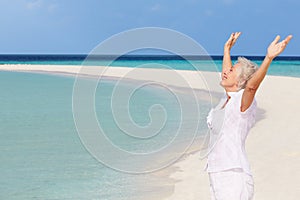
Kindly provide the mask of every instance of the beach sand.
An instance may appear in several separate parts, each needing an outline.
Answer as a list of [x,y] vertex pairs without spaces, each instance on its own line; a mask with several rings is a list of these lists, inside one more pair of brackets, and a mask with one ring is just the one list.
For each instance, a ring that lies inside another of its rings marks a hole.
[[[254,200],[295,200],[300,198],[300,175],[299,171],[300,167],[300,122],[297,115],[300,111],[299,101],[300,99],[300,78],[283,77],[275,76],[267,76],[263,82],[257,94],[257,99],[259,110],[257,117],[257,122],[251,130],[246,143],[246,149],[254,178],[255,186]],[[138,80],[147,80],[162,84],[180,87],[189,87],[195,89],[207,89],[207,85],[211,91],[221,92],[218,81],[219,73],[207,72],[200,73],[192,71],[176,70],[150,69],[137,69],[121,67],[112,67],[108,68],[102,67],[90,67],[81,71],[88,76],[97,76],[101,75],[114,78],[123,77]],[[195,153],[186,157],[173,165],[178,169],[169,176],[176,180],[173,194],[166,199],[171,200],[192,200],[201,199],[206,200],[210,199],[208,175],[203,170],[205,164],[205,160],[200,160],[200,153]],[[9,71],[16,71],[74,75],[81,70],[81,66],[64,66],[42,65],[0,65],[0,70]],[[205,76],[205,80],[200,77]]]
[[[255,185],[255,189],[254,200],[295,200],[300,198],[300,175],[299,171],[300,167],[300,121],[297,115],[300,111],[299,101],[300,99],[300,78],[267,76],[257,94],[257,100],[260,110],[257,115],[257,122],[250,132],[246,142],[246,149],[251,167]],[[202,199],[206,200],[210,199],[208,175],[202,170],[205,165],[204,159],[201,161],[198,154],[188,156],[185,160],[174,164],[181,169],[170,176],[181,181],[176,183],[174,193],[168,200],[177,200],[181,199],[190,200]]]

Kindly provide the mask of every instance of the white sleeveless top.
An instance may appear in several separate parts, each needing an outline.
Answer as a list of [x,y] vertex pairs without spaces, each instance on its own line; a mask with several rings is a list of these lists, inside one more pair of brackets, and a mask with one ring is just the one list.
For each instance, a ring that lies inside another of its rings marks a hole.
[[240,111],[242,95],[244,90],[241,90],[237,92],[228,92],[228,94],[231,98],[222,110],[222,107],[225,103],[227,99],[226,93],[224,96],[216,107],[217,108],[211,109],[211,110],[207,118],[207,123],[210,130],[209,150],[207,158],[207,162],[204,170],[208,172],[217,172],[235,168],[241,168],[245,172],[251,176],[250,166],[246,155],[245,146],[245,141],[250,130],[255,123],[256,108],[257,108],[256,100],[254,99],[250,107],[246,111],[242,112]]

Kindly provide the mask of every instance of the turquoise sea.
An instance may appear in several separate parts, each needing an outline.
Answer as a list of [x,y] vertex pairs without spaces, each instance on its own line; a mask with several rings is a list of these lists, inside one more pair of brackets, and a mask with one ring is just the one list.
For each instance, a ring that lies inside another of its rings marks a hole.
[[[36,64],[59,65],[82,65],[82,63],[90,65],[101,65],[109,63],[111,67],[116,66],[135,67],[147,64],[155,63],[158,64],[166,65],[171,68],[175,69],[184,70],[195,70],[195,66],[199,69],[207,71],[216,71],[215,66],[211,66],[212,61],[216,66],[217,70],[221,70],[222,62],[222,56],[210,56],[208,61],[206,57],[189,56],[191,59],[186,60],[179,56],[149,56],[145,55],[131,56],[126,56],[120,57],[111,62],[108,62],[112,56],[104,56],[94,60],[90,59],[86,60],[88,58],[87,55],[0,55],[0,64]],[[291,57],[285,56],[287,57],[278,57],[272,62],[272,66],[268,69],[268,75],[287,76],[296,77],[300,77],[300,57],[293,56]],[[247,58],[255,62],[259,65],[262,61],[264,57],[262,56],[244,56]],[[155,65],[148,65],[145,67],[154,67],[156,68],[161,66]],[[238,56],[232,56],[232,60],[235,61]],[[189,63],[191,62],[194,66]]]
[[[171,180],[161,174],[167,174],[171,167],[166,168],[157,173],[145,173],[137,175],[118,171],[96,160],[83,145],[77,132],[72,113],[72,96],[75,77],[46,74],[0,71],[0,108],[1,112],[0,119],[0,199],[96,199],[105,200],[134,199],[156,199],[159,193],[167,195],[172,192]],[[113,114],[110,108],[111,104],[111,97],[117,82],[109,79],[102,82],[95,92],[95,106],[96,114],[109,138],[115,145],[128,151],[141,152],[151,152],[164,147],[176,136],[176,132],[182,120],[178,103],[172,94],[160,87],[145,87],[133,94],[133,99],[129,102],[131,119],[139,126],[144,126],[151,122],[151,117],[160,117],[161,112],[152,108],[153,114],[149,113],[149,109],[153,105],[159,104],[163,106],[167,117],[166,122],[159,134],[147,140],[133,138],[128,135],[124,135],[114,120]],[[150,67],[149,63],[163,64],[175,69],[194,70],[192,66],[183,60],[173,59],[153,59],[144,57],[140,58],[121,59],[113,62],[111,67],[118,66],[136,67],[145,64]],[[0,59],[0,64],[46,64],[79,65],[84,61],[78,57],[53,58],[48,56],[39,59],[17,56],[8,58],[3,55]],[[300,77],[300,59],[284,59],[275,61],[270,68],[269,74],[274,75]],[[206,133],[205,114],[210,110],[210,103],[201,99],[201,120],[194,145],[185,154],[198,149],[197,138]],[[180,136],[173,153],[178,154],[183,153],[175,151],[182,145],[186,145],[187,137],[191,137],[189,123],[184,127],[185,133]],[[194,59],[190,61],[203,70],[215,71],[207,61]],[[123,90],[136,86],[134,82],[127,81],[117,85]],[[189,96],[182,91],[178,91],[178,95],[184,95],[184,101],[189,104]],[[214,59],[216,66],[220,69],[221,59]],[[163,159],[170,155],[162,153],[157,159]],[[126,162],[126,158],[118,158],[121,164]],[[89,63],[101,65],[101,60]],[[184,118],[191,123],[193,118]],[[112,152],[102,152],[108,156]],[[110,159],[117,159],[113,155]],[[117,97],[122,99],[122,95]],[[150,163],[141,163],[146,165]]]

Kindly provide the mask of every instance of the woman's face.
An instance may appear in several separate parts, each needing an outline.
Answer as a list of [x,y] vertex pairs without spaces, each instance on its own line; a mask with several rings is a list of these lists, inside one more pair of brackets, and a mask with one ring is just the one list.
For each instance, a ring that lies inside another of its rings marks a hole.
[[220,83],[223,88],[232,88],[233,90],[237,89],[238,85],[238,77],[237,70],[240,66],[240,63],[236,63],[232,68],[227,71],[225,71],[222,75],[222,81]]

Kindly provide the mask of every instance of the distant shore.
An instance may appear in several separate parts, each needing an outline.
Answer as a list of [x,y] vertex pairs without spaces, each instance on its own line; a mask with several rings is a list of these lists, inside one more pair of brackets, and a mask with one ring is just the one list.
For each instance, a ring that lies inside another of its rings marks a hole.
[[[300,195],[299,184],[300,176],[298,172],[300,168],[300,128],[299,119],[297,115],[300,111],[300,78],[273,76],[267,76],[263,82],[261,87],[257,94],[257,99],[259,110],[257,123],[251,131],[247,140],[246,147],[247,152],[255,182],[255,192],[254,199],[259,200],[264,200],[268,199],[277,200],[293,200],[298,199]],[[55,65],[9,65],[0,65],[0,71],[6,71],[77,75],[80,71],[82,76],[92,76],[97,77],[102,76],[114,78],[128,78],[136,80],[145,80],[178,87],[209,90],[220,93],[221,89],[218,82],[219,74],[214,72],[202,72],[183,70],[151,69],[118,67],[87,67],[83,69],[79,66]],[[196,153],[187,157],[183,160],[173,164],[180,169],[171,175],[172,178],[177,180],[174,187],[174,193],[167,199],[172,200],[181,200],[210,199],[208,176],[203,170],[205,162],[200,160],[200,154]]]

